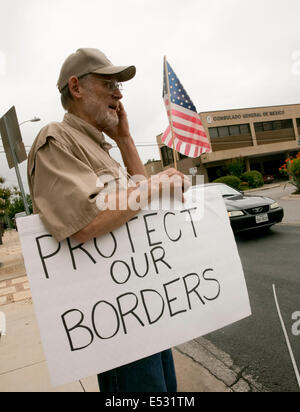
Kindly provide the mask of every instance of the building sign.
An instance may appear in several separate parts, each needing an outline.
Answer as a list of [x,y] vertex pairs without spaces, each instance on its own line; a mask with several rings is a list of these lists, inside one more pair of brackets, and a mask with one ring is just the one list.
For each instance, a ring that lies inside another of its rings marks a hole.
[[223,199],[216,188],[205,188],[204,208],[192,199],[179,209],[143,211],[119,229],[100,238],[94,239],[84,244],[78,244],[73,238],[57,243],[44,227],[38,215],[21,218],[17,223],[27,271],[45,353],[53,385],[62,385],[124,365],[206,334],[249,316],[251,312],[243,270]]
[[284,109],[280,111],[272,111],[258,112],[254,112],[242,114],[237,114],[221,116],[212,116],[214,117],[208,116],[209,117],[206,119],[210,118],[210,122],[211,124],[211,119],[216,122],[220,121],[241,120],[257,119],[258,121],[263,118],[277,116],[281,116],[285,114],[285,113]]
[[198,168],[196,167],[191,167],[193,168],[189,168],[189,174],[192,176],[196,176],[198,171]]

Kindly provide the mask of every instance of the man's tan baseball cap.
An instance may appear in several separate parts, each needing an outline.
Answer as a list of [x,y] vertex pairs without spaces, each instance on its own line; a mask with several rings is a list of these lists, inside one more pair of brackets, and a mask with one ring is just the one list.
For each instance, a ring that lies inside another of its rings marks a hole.
[[114,78],[120,82],[128,81],[134,77],[136,73],[136,69],[135,66],[114,66],[100,50],[93,48],[80,48],[66,59],[62,67],[57,85],[60,92],[66,87],[71,76],[80,77],[87,74],[93,73],[107,75],[114,75]]

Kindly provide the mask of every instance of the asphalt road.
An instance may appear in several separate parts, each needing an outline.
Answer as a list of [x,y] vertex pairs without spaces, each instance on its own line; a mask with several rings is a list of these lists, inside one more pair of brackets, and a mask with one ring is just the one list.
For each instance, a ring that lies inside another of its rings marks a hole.
[[255,192],[252,191],[248,194],[255,196],[257,195],[269,197],[275,200],[283,207],[285,211],[285,215],[282,223],[291,224],[300,224],[300,199],[297,195],[295,198],[288,197],[297,189],[291,184],[283,183],[279,186],[273,187],[272,186],[266,190],[255,191]]
[[253,315],[249,318],[206,336],[212,342],[219,348],[231,356],[235,364],[251,375],[269,391],[284,392],[299,391],[299,388],[277,312],[274,297],[272,285],[275,285],[280,307],[297,365],[300,370],[300,336],[292,335],[292,326],[296,322],[292,320],[292,313],[300,310],[300,226],[282,225],[276,225],[266,234],[252,234],[236,237],[238,248],[243,265],[248,288]]

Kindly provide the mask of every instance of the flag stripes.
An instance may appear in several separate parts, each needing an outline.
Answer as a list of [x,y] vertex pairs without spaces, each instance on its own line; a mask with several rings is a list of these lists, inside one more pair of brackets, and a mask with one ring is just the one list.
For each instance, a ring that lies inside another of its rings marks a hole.
[[[175,150],[186,156],[195,158],[200,156],[202,153],[211,151],[211,146],[201,121],[194,105],[168,62],[166,62],[168,74],[166,73],[166,69],[164,69],[164,79],[163,96],[170,124],[162,137],[162,142],[169,147],[172,148],[174,143]],[[168,90],[170,90],[170,94],[169,96]]]

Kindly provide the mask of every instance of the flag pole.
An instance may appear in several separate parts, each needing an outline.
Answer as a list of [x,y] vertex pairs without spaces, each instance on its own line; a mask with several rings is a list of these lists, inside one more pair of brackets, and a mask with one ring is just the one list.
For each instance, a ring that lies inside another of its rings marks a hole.
[[169,81],[168,70],[167,63],[167,59],[165,55],[164,57],[164,65],[166,77],[166,82],[168,95],[169,99],[170,107],[170,113],[169,117],[171,130],[172,135],[173,149],[174,168],[177,170],[177,159],[175,147],[175,136],[172,117],[171,101],[171,97]]

